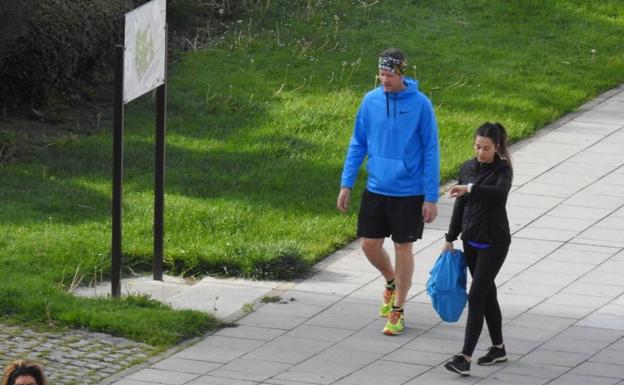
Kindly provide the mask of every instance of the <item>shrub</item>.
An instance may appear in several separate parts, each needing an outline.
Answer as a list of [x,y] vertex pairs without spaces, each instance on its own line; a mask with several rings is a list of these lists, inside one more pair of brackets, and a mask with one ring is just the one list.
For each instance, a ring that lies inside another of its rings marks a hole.
[[[26,0],[20,1],[0,0],[0,7],[3,11],[0,21],[0,108],[13,109],[25,103],[31,108],[45,105],[46,98],[53,93],[56,97],[71,88],[80,89],[80,81],[93,82],[94,70],[109,74],[111,79],[114,46],[123,43],[123,14],[148,0]],[[186,42],[194,41],[193,46],[205,39],[205,34],[222,32],[225,21],[244,8],[239,5],[230,5],[231,1],[168,0],[168,14],[173,46],[179,46]],[[61,97],[58,102],[66,103],[68,98]],[[197,38],[203,32],[202,39]]]
[[121,16],[128,7],[124,0],[100,0],[96,1],[76,0],[72,1],[58,0],[49,0],[41,1],[25,0],[13,6],[13,12],[22,16],[14,22],[23,24],[13,28],[18,32],[9,40],[4,42],[3,55],[0,61],[0,80],[3,106],[13,107],[19,103],[29,101],[33,104],[40,104],[51,90],[69,86],[79,76],[88,75],[95,67],[96,63],[104,57],[109,57],[115,44],[120,42],[122,21]]

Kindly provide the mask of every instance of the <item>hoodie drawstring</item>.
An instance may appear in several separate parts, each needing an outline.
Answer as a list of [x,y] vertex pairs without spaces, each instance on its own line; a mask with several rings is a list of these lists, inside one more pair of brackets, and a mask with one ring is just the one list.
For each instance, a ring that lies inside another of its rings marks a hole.
[[396,106],[397,96],[395,92],[394,97],[394,117],[396,120]]
[[[393,93],[393,105],[394,109],[393,114],[393,116],[396,120],[396,112],[397,106],[396,108],[397,102],[397,94],[395,93]],[[388,119],[390,117],[389,110],[389,99],[388,94],[389,93],[385,92],[384,93],[386,100],[386,109]]]

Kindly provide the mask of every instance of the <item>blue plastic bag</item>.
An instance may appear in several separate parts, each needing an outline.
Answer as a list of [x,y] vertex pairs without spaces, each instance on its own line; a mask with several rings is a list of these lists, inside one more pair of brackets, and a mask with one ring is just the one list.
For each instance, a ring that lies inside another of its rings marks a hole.
[[443,251],[438,258],[430,272],[430,276],[427,282],[427,292],[431,298],[434,309],[445,322],[454,322],[458,320],[466,304],[468,297],[466,291],[466,283],[467,277],[465,260],[462,251],[457,249],[452,251]]

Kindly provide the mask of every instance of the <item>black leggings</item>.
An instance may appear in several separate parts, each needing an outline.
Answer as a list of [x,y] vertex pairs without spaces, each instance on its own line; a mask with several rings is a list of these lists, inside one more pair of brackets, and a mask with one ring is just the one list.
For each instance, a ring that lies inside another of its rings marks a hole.
[[464,344],[462,353],[468,356],[472,356],[483,327],[483,322],[485,317],[493,346],[503,344],[502,327],[502,314],[498,303],[496,286],[494,281],[508,253],[509,244],[496,244],[484,249],[477,249],[464,242],[463,244],[465,259],[472,277],[472,281],[468,296],[468,313]]

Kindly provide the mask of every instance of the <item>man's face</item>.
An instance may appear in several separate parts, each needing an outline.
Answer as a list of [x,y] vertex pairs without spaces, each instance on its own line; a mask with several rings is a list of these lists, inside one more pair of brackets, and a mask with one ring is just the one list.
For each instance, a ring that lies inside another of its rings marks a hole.
[[380,82],[383,87],[385,92],[397,92],[403,90],[405,86],[402,80],[402,76],[397,73],[389,71],[384,69],[379,69],[379,76]]

